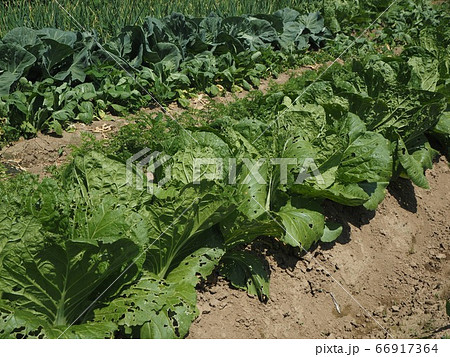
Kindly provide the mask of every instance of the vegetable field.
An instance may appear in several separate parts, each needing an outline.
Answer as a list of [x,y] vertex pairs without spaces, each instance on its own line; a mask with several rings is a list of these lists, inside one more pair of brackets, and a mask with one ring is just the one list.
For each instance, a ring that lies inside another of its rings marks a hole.
[[[448,4],[423,0],[371,1],[227,1],[205,2],[111,1],[107,10],[102,1],[8,1],[0,3],[0,146],[9,147],[40,136],[58,139],[94,122],[124,121],[116,132],[101,140],[86,135],[60,166],[51,168],[44,178],[24,172],[11,172],[11,160],[0,160],[0,336],[4,338],[185,338],[199,313],[196,292],[214,284],[218,277],[234,288],[258,299],[261,307],[271,300],[269,263],[252,249],[262,244],[279,246],[291,254],[305,256],[348,235],[349,228],[328,209],[374,212],[399,181],[429,192],[427,173],[439,157],[450,154],[450,14]],[[277,84],[271,80],[290,72],[298,74]],[[443,313],[449,296],[442,296]],[[207,98],[200,107],[194,104],[200,99]]]

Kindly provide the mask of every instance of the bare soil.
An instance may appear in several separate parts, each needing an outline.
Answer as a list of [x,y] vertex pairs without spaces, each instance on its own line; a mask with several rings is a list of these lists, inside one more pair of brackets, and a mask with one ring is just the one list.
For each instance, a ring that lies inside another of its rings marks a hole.
[[52,136],[40,133],[34,138],[26,140],[24,139],[7,146],[0,150],[0,162],[12,173],[20,171],[24,171],[44,177],[49,175],[48,168],[52,166],[58,166],[67,161],[71,151],[71,147],[82,144],[83,133],[89,133],[98,139],[106,138],[118,130],[121,126],[126,125],[127,120],[119,118],[114,120],[104,121],[95,121],[88,125],[78,123],[73,125],[72,132],[65,131],[62,136]]
[[328,215],[344,225],[344,233],[335,244],[323,244],[307,254],[299,257],[299,252],[268,240],[263,240],[253,244],[252,249],[267,260],[271,276],[269,301],[265,304],[241,291],[231,288],[227,282],[220,278],[199,292],[198,301],[200,315],[191,328],[188,338],[421,338],[438,338],[450,335],[450,321],[445,312],[445,299],[450,298],[450,169],[447,161],[442,157],[427,174],[431,189],[426,190],[415,187],[409,181],[400,179],[390,185],[386,198],[375,212],[332,204],[327,204]]

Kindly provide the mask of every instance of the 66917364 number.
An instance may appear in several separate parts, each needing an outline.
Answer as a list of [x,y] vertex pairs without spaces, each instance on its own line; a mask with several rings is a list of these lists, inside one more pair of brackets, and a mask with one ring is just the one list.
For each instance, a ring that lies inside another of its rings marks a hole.
[[385,343],[381,344],[377,344],[375,348],[376,353],[388,353],[413,354],[415,353],[420,354],[424,353],[426,354],[431,353],[429,354],[435,353],[435,355],[438,351],[437,344],[422,344],[418,343],[400,344],[394,344]]

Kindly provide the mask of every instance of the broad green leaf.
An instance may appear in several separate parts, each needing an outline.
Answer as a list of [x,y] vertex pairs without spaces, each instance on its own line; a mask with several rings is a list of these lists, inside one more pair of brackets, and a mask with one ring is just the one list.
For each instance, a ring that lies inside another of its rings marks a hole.
[[51,40],[68,46],[73,47],[77,39],[77,33],[70,31],[64,31],[59,29],[53,28],[44,28],[37,31],[38,37],[43,40]]
[[269,190],[270,186],[269,175],[269,163],[264,158],[260,161],[247,159],[247,165],[244,165],[237,178],[237,193],[236,202],[238,210],[248,218],[251,220],[255,219],[265,213],[268,208],[267,204],[270,198],[270,194]]
[[301,139],[311,142],[315,140],[319,136],[326,126],[326,114],[324,108],[321,106],[313,104],[300,104],[298,103],[292,106],[289,97],[285,97],[284,103],[287,107],[285,112],[282,117],[283,127],[284,125],[291,135],[300,136]]
[[42,329],[46,324],[45,320],[38,317],[33,313],[9,307],[0,300],[0,338],[4,339],[9,338],[22,338],[34,335],[36,339],[43,334]]
[[296,208],[289,203],[280,209],[276,214],[280,219],[284,229],[283,236],[279,238],[285,243],[295,247],[300,247],[306,250],[308,249],[324,235],[324,217],[322,213],[305,208]]
[[256,238],[262,236],[280,237],[283,233],[282,226],[278,223],[274,221],[272,213],[265,213],[259,216],[255,219],[250,219],[237,210],[235,210],[221,221],[220,224],[221,231],[223,235],[227,249],[230,249],[235,246],[241,244],[248,244]]
[[73,57],[74,51],[71,46],[51,39],[46,39],[45,42],[46,46],[46,50],[42,55],[42,62],[47,73],[49,77],[53,78],[56,80],[65,80],[70,72],[70,67],[73,62]]
[[393,163],[389,141],[379,134],[371,132],[365,132],[359,136],[345,149],[337,174],[338,180],[347,183],[354,183],[366,181],[369,182],[376,182],[388,180],[392,174],[392,167]]
[[55,120],[49,125],[49,129],[55,133],[56,135],[61,136],[63,135],[62,131],[62,127],[60,123],[56,120]]
[[438,122],[435,127],[431,129],[432,134],[437,138],[444,148],[444,149],[447,154],[450,153],[450,112],[444,112],[440,117]]
[[375,183],[360,183],[359,185],[366,193],[370,195],[369,199],[362,205],[369,210],[375,210],[378,206],[384,199],[386,195],[386,189],[389,183],[390,182],[379,182]]
[[195,288],[191,285],[187,283],[180,283],[172,284],[160,279],[153,275],[147,273],[139,279],[139,281],[126,290],[121,293],[120,297],[113,300],[106,307],[95,310],[95,320],[102,323],[106,323],[111,322],[117,325],[127,327],[132,327],[140,329],[140,338],[183,338],[187,333],[190,325],[197,314],[196,306],[196,295]]
[[230,251],[223,257],[222,262],[221,272],[231,283],[235,287],[246,290],[251,295],[258,296],[261,301],[266,301],[269,297],[269,275],[262,263],[261,259],[246,251]]
[[221,195],[217,192],[197,189],[189,187],[181,191],[179,196],[160,200],[155,200],[154,204],[143,209],[140,214],[146,222],[148,242],[147,255],[147,266],[150,271],[165,278],[173,266],[177,266],[182,257],[182,252],[186,251],[195,240],[198,234],[209,229],[227,215],[232,207],[226,195]]
[[371,191],[365,191],[361,186],[367,183],[386,182],[392,176],[393,159],[389,141],[380,134],[367,131],[363,122],[356,115],[349,115],[341,119],[341,123],[337,123],[334,128],[320,131],[315,139],[309,141],[296,138],[287,140],[283,154],[287,158],[296,158],[300,166],[291,170],[288,180],[289,191],[313,197],[322,197],[331,199],[342,204],[355,205],[361,205],[370,199]]
[[412,157],[421,164],[424,169],[431,169],[433,165],[433,159],[440,153],[432,148],[425,135],[417,137],[413,140],[408,143],[408,152],[410,152]]
[[327,189],[321,189],[316,187],[312,185],[298,185],[291,188],[292,193],[300,194],[304,195],[308,197],[319,198],[327,198],[336,202],[342,204],[350,206],[357,206],[362,205],[370,200],[370,196],[360,185],[362,184],[347,184],[335,183]]
[[77,231],[75,231],[72,240],[75,242],[81,242],[96,245],[100,243],[112,243],[125,237],[130,228],[125,219],[125,213],[123,208],[113,209],[103,203],[98,207],[94,208],[89,216],[81,214],[77,216],[74,224],[79,227]]
[[218,263],[224,252],[220,246],[213,246],[217,242],[213,239],[209,241],[210,247],[205,246],[196,250],[181,261],[177,267],[171,271],[165,280],[146,272],[136,284],[123,292],[106,307],[95,311],[95,320],[104,323],[111,322],[120,326],[129,327],[135,327],[139,329],[141,338],[182,338],[187,334],[190,325],[198,313],[196,306],[196,293],[195,289],[200,277],[206,278]]
[[20,221],[17,225],[22,226],[26,225],[25,230],[19,241],[7,243],[1,253],[1,275],[0,288],[2,292],[2,301],[10,305],[12,309],[31,312],[36,318],[46,321],[49,326],[62,328],[74,322],[81,323],[86,316],[82,315],[86,309],[96,296],[107,298],[136,275],[136,267],[131,267],[125,274],[120,277],[108,291],[104,291],[108,285],[108,281],[112,282],[125,267],[133,262],[139,251],[137,247],[129,240],[123,240],[110,244],[105,245],[101,248],[70,242],[44,244],[45,236],[39,231],[40,227],[29,217],[30,222]]
[[309,30],[314,34],[317,34],[321,32],[324,28],[324,20],[318,11],[314,13],[311,13],[307,15],[303,15],[298,18],[301,23]]
[[436,85],[439,79],[438,61],[429,57],[419,57],[413,56],[408,60],[408,64],[411,68],[411,77],[408,84],[412,87],[417,89],[429,91],[434,92],[436,88]]
[[117,325],[110,323],[99,323],[91,322],[80,325],[64,326],[53,326],[45,320],[38,317],[34,314],[29,312],[12,308],[4,304],[0,300],[0,338],[35,338],[58,339],[62,338],[79,339],[113,338],[114,331],[117,330]]
[[[78,212],[76,208],[84,205],[70,192],[62,192],[56,181],[51,179],[44,179],[41,183],[28,178],[0,185],[0,192],[8,204],[0,206],[0,283],[2,314],[0,331],[14,330],[25,337],[42,336],[55,339],[65,331],[70,338],[81,337],[91,338],[111,336],[116,328],[109,323],[102,326],[88,323],[90,312],[86,309],[97,300],[100,305],[108,300],[124,286],[134,279],[142,262],[138,260],[140,250],[137,244],[125,237],[132,237],[130,226],[124,226],[123,235],[117,232],[117,226],[124,217],[108,216],[114,222],[105,222],[105,212],[101,209],[90,217],[85,208],[83,219],[72,216]],[[85,243],[76,240],[86,231]],[[8,187],[17,183],[16,191],[11,191]],[[11,319],[6,318],[9,313]]]
[[332,242],[336,240],[341,234],[343,229],[342,225],[339,224],[334,222],[326,222],[324,228],[324,232],[321,238],[319,239],[323,242]]
[[9,94],[11,86],[36,62],[36,57],[19,45],[8,43],[6,44],[0,44],[0,96]]
[[408,176],[417,186],[427,189],[429,188],[429,184],[424,174],[424,168],[421,163],[414,158],[409,152],[404,142],[400,136],[398,136],[397,153],[399,162],[405,171]]
[[11,43],[16,44],[23,47],[23,48],[28,49],[38,44],[40,41],[37,36],[37,31],[33,29],[25,27],[17,27],[8,32],[2,39],[2,42],[7,43]]
[[[195,287],[198,282],[200,277],[206,279],[212,272],[225,252],[222,240],[213,230],[207,230],[197,238],[190,248],[187,255],[168,275],[166,281],[170,283],[188,283]],[[199,245],[198,249],[194,248]]]

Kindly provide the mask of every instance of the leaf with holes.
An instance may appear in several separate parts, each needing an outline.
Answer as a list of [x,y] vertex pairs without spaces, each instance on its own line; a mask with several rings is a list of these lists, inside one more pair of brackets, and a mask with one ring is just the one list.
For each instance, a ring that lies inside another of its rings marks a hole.
[[213,246],[200,248],[181,261],[179,265],[170,272],[166,279],[161,279],[157,275],[147,272],[141,277],[137,283],[121,293],[119,297],[113,300],[108,306],[95,311],[95,320],[102,323],[112,322],[124,328],[131,328],[137,330],[141,338],[183,338],[188,332],[189,326],[198,314],[196,306],[196,293],[195,288],[200,278],[206,278],[212,271],[223,254],[223,249]]
[[261,260],[249,252],[245,251],[232,251],[223,256],[221,272],[226,278],[230,280],[231,284],[236,287],[242,289],[247,290],[249,294],[258,296],[261,301],[266,301],[269,297],[269,275]]

